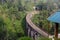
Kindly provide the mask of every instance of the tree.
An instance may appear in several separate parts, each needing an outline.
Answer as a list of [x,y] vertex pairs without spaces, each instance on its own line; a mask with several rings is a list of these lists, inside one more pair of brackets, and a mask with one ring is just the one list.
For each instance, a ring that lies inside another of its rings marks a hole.
[[[25,20],[25,15],[27,14],[22,10],[22,11],[20,11],[18,10],[18,4],[19,2],[16,2],[16,0],[11,2],[11,0],[6,0],[5,4],[2,5],[0,5],[0,16],[2,16],[2,18],[0,19],[1,21],[0,22],[1,27],[0,27],[0,40],[15,40],[18,39],[19,37],[25,36],[23,27],[25,27],[25,26],[22,26],[22,23],[23,21],[22,20]],[[15,3],[17,3],[16,5]],[[23,25],[25,25],[24,23]],[[20,5],[22,7],[22,6]],[[5,24],[3,25],[3,24]],[[24,21],[25,22],[25,21]]]
[[6,25],[7,24],[5,24],[2,16],[0,16],[0,40],[4,40],[6,36],[6,27],[5,29]]

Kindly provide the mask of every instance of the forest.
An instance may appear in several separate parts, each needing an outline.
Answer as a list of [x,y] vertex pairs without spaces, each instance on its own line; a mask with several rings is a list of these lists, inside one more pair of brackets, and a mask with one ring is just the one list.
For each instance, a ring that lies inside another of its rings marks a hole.
[[[29,11],[34,11],[34,9],[33,8],[35,5],[36,7],[40,8],[39,11],[42,11],[40,12],[41,13],[41,16],[37,14],[36,16],[33,17],[32,19],[33,23],[37,24],[37,26],[42,26],[42,25],[39,25],[40,24],[40,22],[42,22],[42,24],[44,24],[43,26],[47,26],[48,23],[45,24],[45,22],[47,22],[47,20],[45,20],[45,18],[47,18],[48,16],[47,14],[50,12],[54,9],[55,11],[56,7],[55,7],[56,5],[53,6],[53,4],[51,5],[51,2],[49,3],[49,4],[48,3],[46,3],[46,1],[39,1],[39,0],[35,1],[34,0],[32,1],[32,0],[0,0],[0,40],[32,40],[30,37],[27,36],[26,32],[25,32],[25,28],[26,28],[26,16],[28,11],[29,12]],[[38,40],[43,40],[46,39],[46,40],[51,40],[49,38],[40,38]],[[39,21],[40,19],[44,19],[44,23],[42,21]],[[48,5],[48,7],[51,7],[48,9],[49,11],[47,11],[47,5]],[[44,14],[45,16],[43,18],[42,15]],[[43,27],[43,28],[46,28],[48,30],[47,27]],[[50,3],[50,6],[49,6]],[[60,4],[59,7],[60,7]],[[42,13],[44,13],[42,14]],[[34,17],[36,17],[34,18]],[[58,3],[59,4],[59,3]],[[47,4],[47,5],[46,5]],[[53,6],[53,7],[52,6]],[[42,8],[41,7],[42,7]],[[37,15],[38,15],[38,16]],[[47,15],[47,16],[46,16]],[[38,18],[37,18],[38,17]],[[39,21],[39,22],[38,22]]]
[[[15,1],[17,0],[0,0],[0,40],[19,40],[20,37],[22,37],[26,36],[25,31],[25,22],[26,10],[29,11],[30,9],[29,10],[30,6],[28,9],[24,7],[26,6],[22,3],[25,1],[19,0]],[[29,4],[27,4],[26,7],[29,7],[27,5]],[[28,37],[28,39],[29,39],[29,38]]]

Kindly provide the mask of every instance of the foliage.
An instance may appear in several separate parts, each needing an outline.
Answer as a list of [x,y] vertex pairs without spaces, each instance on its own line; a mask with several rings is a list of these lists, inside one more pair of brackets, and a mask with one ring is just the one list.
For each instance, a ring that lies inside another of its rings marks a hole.
[[58,7],[58,3],[55,2],[55,0],[54,1],[50,0],[52,1],[46,0],[40,0],[36,6],[38,10],[49,10],[50,12],[57,9]]
[[22,37],[17,40],[33,40],[31,38],[27,37]]
[[[32,18],[32,22],[40,28],[44,29],[46,31],[50,33],[50,32],[53,32],[54,31],[54,29],[52,29],[52,23],[51,22],[48,22],[48,20],[47,19],[50,14],[49,14],[49,11],[46,10],[40,11],[40,13],[35,15],[34,15],[34,17]],[[52,30],[51,30],[52,29]],[[53,30],[53,31],[52,30]]]
[[[32,11],[33,10],[33,6],[35,6],[35,4],[33,2],[30,1],[26,1],[26,0],[0,0],[0,40],[17,40],[18,39],[18,40],[31,40],[29,37],[23,37],[23,36],[26,36],[26,34],[25,34],[25,28],[26,28],[26,20],[25,21],[26,11]],[[38,16],[36,16],[36,19],[39,20],[37,21],[34,19],[34,22],[38,25],[41,26],[41,22],[42,22],[42,24],[44,24],[43,26],[46,26],[46,27],[42,27],[46,29],[47,28],[47,25],[48,23],[45,24],[45,22],[47,22],[47,20],[45,20],[45,18],[47,17],[47,14],[46,14],[46,16],[44,15],[44,17],[45,17],[44,20],[43,20],[44,22],[40,21],[41,17],[40,14]],[[43,13],[45,14],[45,13],[49,13],[47,11],[43,11],[41,14],[43,15]],[[42,6],[44,6],[43,8],[45,8],[46,5],[43,4]],[[39,23],[38,21],[40,21]],[[43,17],[42,18],[43,19]],[[41,6],[41,5],[40,6]],[[40,17],[39,16],[40,16]],[[38,18],[37,17],[38,17]],[[21,37],[21,38],[20,38]]]
[[39,40],[52,40],[52,39],[41,37],[39,38],[37,39]]
[[[9,3],[10,1],[9,0],[6,0],[6,3],[4,3],[3,5],[2,4],[0,5],[0,15],[1,17],[0,17],[0,40],[16,40],[21,37],[20,37],[25,36],[25,29],[24,28],[25,28],[25,24],[24,24],[25,23],[25,16],[26,16],[26,12],[22,10],[22,11],[19,11],[17,5],[15,6],[15,4],[14,3]],[[10,4],[12,4],[11,6]],[[13,2],[13,1],[12,2]],[[23,22],[24,22],[24,23]],[[22,24],[23,23],[23,24]]]

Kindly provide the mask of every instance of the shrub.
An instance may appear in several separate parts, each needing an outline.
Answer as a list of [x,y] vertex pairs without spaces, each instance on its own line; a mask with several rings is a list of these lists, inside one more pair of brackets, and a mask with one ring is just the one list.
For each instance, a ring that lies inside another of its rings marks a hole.
[[27,37],[22,37],[17,40],[33,40],[31,38]]

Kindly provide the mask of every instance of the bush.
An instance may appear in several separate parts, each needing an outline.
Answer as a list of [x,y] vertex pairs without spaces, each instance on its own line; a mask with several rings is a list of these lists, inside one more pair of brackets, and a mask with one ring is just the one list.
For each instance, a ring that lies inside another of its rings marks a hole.
[[42,37],[37,40],[53,40],[51,39]]
[[17,40],[33,40],[31,38],[27,37],[22,37]]

